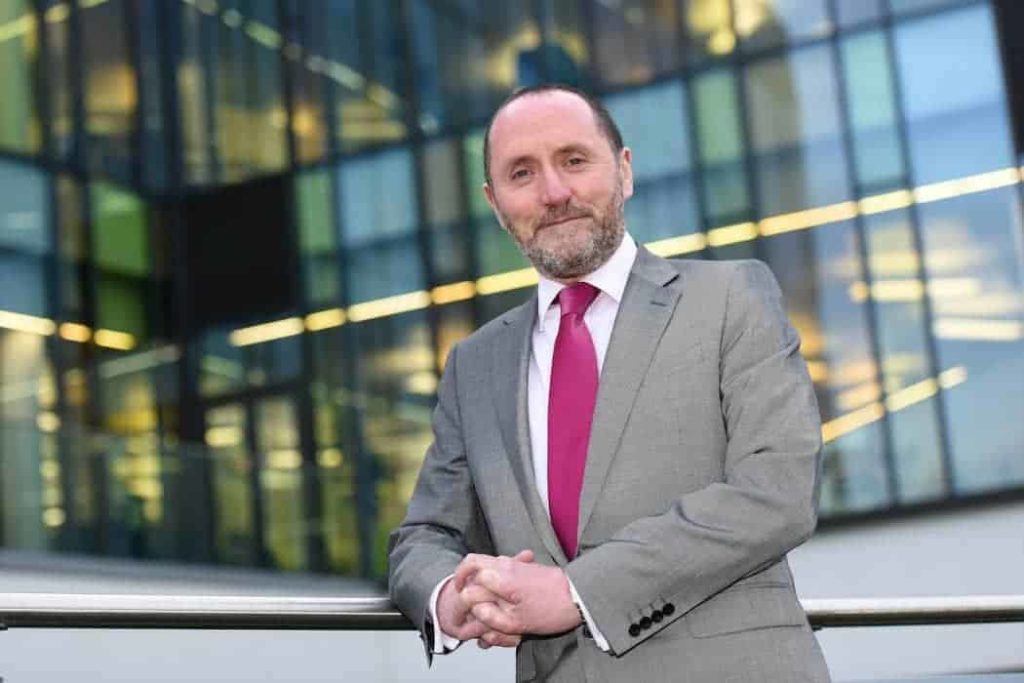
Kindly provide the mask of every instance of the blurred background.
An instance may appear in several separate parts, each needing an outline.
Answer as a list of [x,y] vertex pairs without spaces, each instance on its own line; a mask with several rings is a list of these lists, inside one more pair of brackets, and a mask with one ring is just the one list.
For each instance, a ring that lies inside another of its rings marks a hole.
[[449,347],[479,325],[531,295],[535,276],[491,215],[482,195],[482,130],[492,109],[516,87],[551,80],[579,85],[603,97],[635,153],[636,194],[627,204],[627,227],[638,240],[666,257],[764,259],[779,278],[817,390],[826,439],[819,539],[793,560],[803,586],[820,597],[910,592],[1024,592],[1024,519],[1024,232],[1021,207],[1024,136],[1024,8],[1015,0],[380,0],[1,0],[0,13],[0,546],[46,565],[55,552],[337,575],[379,583],[386,571],[386,535],[401,519],[426,447],[437,382]]

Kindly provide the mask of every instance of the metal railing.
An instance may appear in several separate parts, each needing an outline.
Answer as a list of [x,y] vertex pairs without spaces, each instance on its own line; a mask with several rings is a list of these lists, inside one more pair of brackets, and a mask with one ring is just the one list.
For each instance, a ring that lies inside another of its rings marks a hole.
[[[384,596],[337,598],[191,595],[9,593],[0,595],[0,628],[131,628],[198,629],[403,630],[414,627]],[[832,599],[807,599],[800,601],[813,628],[1024,622],[1024,594],[982,596]]]

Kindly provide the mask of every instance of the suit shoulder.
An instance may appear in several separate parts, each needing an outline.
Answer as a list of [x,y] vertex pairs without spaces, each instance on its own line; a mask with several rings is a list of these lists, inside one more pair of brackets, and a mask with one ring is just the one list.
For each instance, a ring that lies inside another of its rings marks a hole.
[[671,265],[676,268],[684,280],[693,280],[710,284],[715,283],[727,284],[741,273],[740,277],[753,278],[771,274],[769,267],[762,261],[755,259],[739,259],[714,261],[698,259],[677,258],[667,260]]

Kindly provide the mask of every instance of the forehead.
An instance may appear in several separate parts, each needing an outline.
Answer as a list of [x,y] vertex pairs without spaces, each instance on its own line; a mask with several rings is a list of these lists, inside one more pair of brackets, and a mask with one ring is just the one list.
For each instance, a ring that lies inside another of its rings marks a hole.
[[492,123],[489,142],[492,156],[495,160],[537,152],[550,148],[555,149],[573,144],[595,145],[604,139],[593,112],[586,101],[573,93],[561,91],[534,93],[513,101],[500,111]]

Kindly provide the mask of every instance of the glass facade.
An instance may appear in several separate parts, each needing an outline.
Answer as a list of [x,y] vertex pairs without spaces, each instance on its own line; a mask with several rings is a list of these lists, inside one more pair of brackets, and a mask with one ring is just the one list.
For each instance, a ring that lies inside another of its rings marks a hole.
[[763,258],[780,279],[818,394],[826,438],[821,516],[835,520],[1024,491],[1024,243],[1020,119],[1008,84],[1016,75],[1001,0],[541,0],[537,2],[294,0],[13,0],[0,13],[0,407],[0,546],[383,576],[386,535],[401,519],[426,447],[437,383],[449,348],[480,324],[529,296],[535,275],[493,218],[481,192],[483,127],[492,108],[517,86],[554,79],[588,87],[604,99],[635,154],[635,196],[626,204],[629,231],[658,254],[694,258]]

